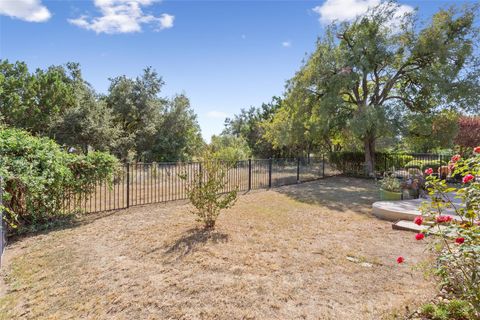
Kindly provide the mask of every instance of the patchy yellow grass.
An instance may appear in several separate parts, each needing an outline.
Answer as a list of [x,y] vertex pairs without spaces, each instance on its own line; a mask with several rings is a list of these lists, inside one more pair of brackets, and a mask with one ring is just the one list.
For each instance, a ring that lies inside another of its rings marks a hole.
[[[200,229],[186,204],[155,205],[133,208],[100,217],[91,217],[78,226],[20,240],[8,248],[2,274],[7,287],[0,301],[0,319],[319,319],[380,319],[396,310],[403,312],[405,306],[414,306],[434,295],[433,285],[412,267],[424,258],[424,243],[413,241],[412,234],[392,230],[390,223],[372,218],[370,206],[377,194],[371,181],[342,178],[329,178],[321,181],[286,187],[264,192],[255,192],[241,196],[236,206],[219,217],[216,231],[207,233]],[[394,258],[402,254],[408,259],[404,265],[397,265]]]

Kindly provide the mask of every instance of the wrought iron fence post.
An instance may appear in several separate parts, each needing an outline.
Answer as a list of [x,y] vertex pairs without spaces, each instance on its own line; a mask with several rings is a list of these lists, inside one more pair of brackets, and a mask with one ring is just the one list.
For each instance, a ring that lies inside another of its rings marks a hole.
[[326,155],[322,154],[322,178],[325,178],[325,156]]
[[297,160],[297,183],[300,183],[300,157],[298,157]]
[[0,177],[0,267],[1,267],[4,250],[6,243],[6,228],[4,228],[4,224],[5,224],[3,217],[3,211],[2,207],[3,203],[3,179],[4,178]]
[[126,164],[127,174],[127,194],[126,199],[127,197],[127,201],[126,205],[128,209],[130,205],[130,163],[128,163]]
[[384,172],[387,172],[387,153],[384,153]]
[[269,167],[268,174],[268,188],[271,188],[272,184],[272,158],[269,158],[269,164],[268,162]]
[[252,163],[250,157],[248,160],[248,191],[252,190],[251,189],[252,175]]

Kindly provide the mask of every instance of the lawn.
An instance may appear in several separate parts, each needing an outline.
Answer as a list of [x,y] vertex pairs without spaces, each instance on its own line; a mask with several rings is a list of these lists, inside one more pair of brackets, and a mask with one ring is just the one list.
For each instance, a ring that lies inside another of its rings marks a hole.
[[[412,268],[425,258],[425,242],[416,242],[411,233],[392,230],[390,222],[376,220],[370,213],[370,205],[378,197],[373,181],[336,177],[267,191],[253,192],[240,196],[237,205],[220,216],[215,232],[209,233],[202,231],[185,203],[143,206],[101,215],[91,215],[75,226],[18,240],[9,246],[6,253],[6,262],[1,271],[3,280],[0,302],[0,318],[7,319],[293,319],[381,319],[404,313],[406,305],[413,309],[435,295],[433,282],[424,279],[422,271]],[[405,264],[397,265],[395,260],[398,255],[409,256]]]

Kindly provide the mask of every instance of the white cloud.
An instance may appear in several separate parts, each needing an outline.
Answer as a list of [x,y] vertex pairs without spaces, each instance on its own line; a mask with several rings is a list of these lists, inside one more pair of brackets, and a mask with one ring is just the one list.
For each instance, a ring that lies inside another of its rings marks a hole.
[[100,11],[102,16],[91,18],[85,15],[76,18],[67,20],[72,24],[85,29],[94,31],[97,33],[105,33],[109,34],[142,32],[142,24],[153,24],[155,31],[171,28],[173,27],[175,16],[164,13],[158,17],[143,12],[142,7],[151,5],[158,0],[94,0],[94,4]]
[[[377,6],[383,2],[382,0],[327,0],[321,5],[313,8],[313,11],[320,15],[319,21],[323,24],[328,24],[334,21],[350,21],[366,13],[371,8]],[[406,13],[412,12],[414,8],[407,5],[399,5],[397,12],[395,16],[400,19]],[[394,24],[397,22],[391,22]]]
[[291,45],[292,45],[290,41],[284,41],[283,43],[282,41],[282,46],[285,47],[291,47]]
[[0,15],[4,15],[23,20],[30,22],[43,22],[48,20],[51,16],[50,12],[43,4],[42,6],[41,0],[0,0]]
[[162,14],[159,19],[160,25],[160,29],[165,29],[172,28],[173,26],[174,21],[175,17],[172,15],[166,14]]
[[218,119],[222,119],[227,117],[230,116],[226,113],[221,111],[217,111],[213,110],[214,111],[210,111],[207,113],[207,117],[212,118]]

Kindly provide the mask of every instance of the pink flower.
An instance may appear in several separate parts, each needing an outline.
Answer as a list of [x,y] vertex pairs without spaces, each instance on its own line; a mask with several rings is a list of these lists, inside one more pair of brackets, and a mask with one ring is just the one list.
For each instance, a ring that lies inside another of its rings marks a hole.
[[456,238],[455,242],[458,244],[463,244],[465,240],[463,237],[459,237],[457,238]]
[[480,153],[480,146],[478,146],[473,149],[474,151],[474,153]]
[[413,222],[418,225],[422,225],[423,221],[423,217],[422,216],[419,216],[415,217]]
[[424,239],[425,235],[423,233],[420,233],[416,234],[415,238],[416,240],[420,240]]
[[398,265],[399,264],[403,263],[405,259],[401,256],[399,256],[396,261],[397,261]]
[[426,169],[424,172],[426,175],[431,175],[433,173],[433,169],[431,168]]
[[451,161],[455,163],[456,162],[460,160],[461,156],[458,154],[453,156],[452,155]]
[[444,216],[441,215],[437,216],[436,221],[438,223],[444,223],[452,221],[454,219],[450,216],[448,215]]
[[462,182],[465,184],[474,179],[474,176],[472,174],[468,174],[463,178]]

